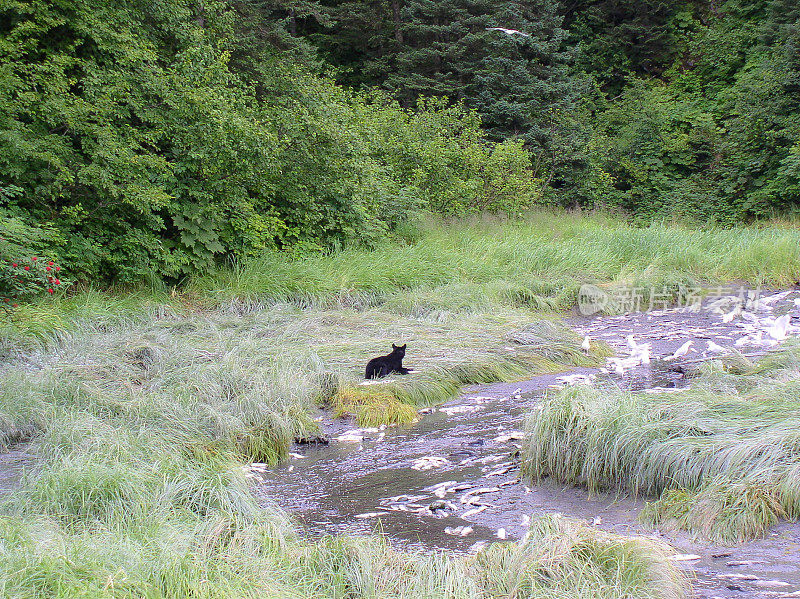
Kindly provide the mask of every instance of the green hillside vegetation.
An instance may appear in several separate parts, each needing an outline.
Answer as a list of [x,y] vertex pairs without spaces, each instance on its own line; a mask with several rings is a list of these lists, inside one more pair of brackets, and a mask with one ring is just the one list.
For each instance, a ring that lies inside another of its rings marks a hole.
[[800,196],[799,12],[789,0],[664,3],[638,0],[493,2],[390,0],[374,2],[303,1],[124,2],[23,0],[0,7],[0,217],[0,237],[18,243],[16,253],[0,244],[2,263],[45,254],[65,265],[79,282],[177,282],[215,265],[276,251],[305,254],[350,246],[375,247],[427,211],[451,216],[487,211],[515,214],[537,204],[619,209],[641,224],[665,217],[697,218],[726,225],[794,213]]

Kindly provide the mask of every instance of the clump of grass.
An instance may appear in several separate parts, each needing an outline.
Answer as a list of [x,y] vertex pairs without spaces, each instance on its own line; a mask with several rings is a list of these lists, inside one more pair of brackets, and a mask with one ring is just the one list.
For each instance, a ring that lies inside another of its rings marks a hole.
[[741,543],[763,536],[770,528],[787,516],[776,489],[751,481],[735,481],[724,479],[717,479],[696,492],[683,489],[666,489],[657,501],[647,503],[640,515],[641,521],[651,526],[659,526],[665,529],[676,528],[690,531],[701,537],[723,544]]
[[375,385],[369,388],[348,387],[340,389],[333,397],[332,402],[335,417],[354,416],[359,426],[366,427],[373,427],[381,425],[406,425],[412,423],[416,418],[417,414],[415,409],[409,405],[398,400],[394,393]]
[[648,540],[626,538],[602,532],[563,518],[547,516],[532,521],[531,531],[522,542],[495,545],[473,557],[459,560],[442,554],[426,555],[399,552],[392,549],[381,539],[366,538],[326,537],[294,557],[303,567],[316,573],[328,583],[318,591],[321,597],[437,597],[451,599],[483,599],[487,598],[526,599],[559,597],[610,599],[621,598],[676,599],[684,596],[688,587],[682,572],[666,559],[669,549],[664,545]]
[[320,581],[317,592],[320,597],[351,597],[355,598],[380,597],[437,597],[457,599],[478,599],[480,595],[474,580],[469,577],[466,568],[461,560],[441,554],[426,556],[394,550],[381,538],[357,538],[343,537],[326,537],[298,551],[295,558],[305,571],[311,573]]
[[685,596],[688,587],[686,577],[666,560],[669,550],[665,545],[647,539],[623,537],[597,530],[556,515],[550,515],[534,520],[525,538],[517,544],[497,544],[477,556],[474,561],[475,574],[487,597],[518,599],[531,598],[570,597],[676,599]]
[[672,520],[695,533],[717,539],[740,540],[756,537],[782,517],[800,517],[800,410],[795,399],[800,391],[800,344],[787,343],[784,351],[742,374],[741,364],[734,363],[732,371],[725,370],[723,362],[701,372],[690,390],[677,394],[636,394],[584,388],[569,389],[545,400],[540,410],[530,415],[526,423],[527,436],[523,449],[523,473],[534,479],[550,476],[561,482],[586,485],[592,490],[617,487],[662,499],[647,510],[644,516],[652,522]]

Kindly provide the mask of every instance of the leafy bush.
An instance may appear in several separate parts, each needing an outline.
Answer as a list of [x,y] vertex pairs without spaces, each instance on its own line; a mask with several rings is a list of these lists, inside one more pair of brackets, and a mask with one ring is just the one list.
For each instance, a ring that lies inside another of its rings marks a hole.
[[5,217],[0,209],[0,276],[0,313],[7,313],[18,306],[19,302],[28,300],[37,295],[53,295],[63,290],[69,283],[63,279],[62,268],[54,261],[52,252],[42,251],[47,243],[48,232],[40,228],[27,226],[19,218]]

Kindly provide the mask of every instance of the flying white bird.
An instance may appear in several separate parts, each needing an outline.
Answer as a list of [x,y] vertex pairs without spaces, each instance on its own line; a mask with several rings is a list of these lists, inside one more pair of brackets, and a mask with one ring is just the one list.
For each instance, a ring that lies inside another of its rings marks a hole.
[[650,355],[651,343],[637,343],[633,335],[632,334],[627,336],[627,341],[631,354],[631,358],[635,358],[642,364],[650,364]]
[[694,341],[690,340],[685,343],[679,348],[670,356],[664,359],[666,361],[670,361],[684,356],[688,353],[691,346],[692,346],[693,342]]
[[791,318],[791,314],[785,314],[775,320],[774,324],[767,329],[767,333],[774,339],[779,341],[787,338],[787,330],[789,326],[789,322]]
[[499,31],[504,33],[508,35],[521,35],[525,37],[530,37],[530,34],[517,30],[499,27],[489,27],[485,29],[488,31]]

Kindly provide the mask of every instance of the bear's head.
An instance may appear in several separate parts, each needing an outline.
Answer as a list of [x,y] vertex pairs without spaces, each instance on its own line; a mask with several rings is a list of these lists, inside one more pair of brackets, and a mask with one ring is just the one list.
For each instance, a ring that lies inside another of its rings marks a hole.
[[406,349],[407,344],[403,344],[402,346],[398,346],[393,343],[392,342],[392,346],[393,350],[392,353],[401,357],[401,358],[405,355]]

